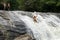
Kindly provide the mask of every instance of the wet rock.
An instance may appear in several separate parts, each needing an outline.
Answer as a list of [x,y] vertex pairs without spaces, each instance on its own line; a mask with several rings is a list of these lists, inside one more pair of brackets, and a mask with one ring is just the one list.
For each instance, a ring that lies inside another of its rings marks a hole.
[[14,39],[15,40],[33,40],[31,36],[27,34],[23,35],[22,35]]
[[[25,40],[23,39],[28,40],[26,39],[30,40],[30,39],[31,37],[32,39],[31,34],[29,39],[29,36],[27,36],[28,35],[29,35],[28,31],[27,33],[27,28],[25,24],[22,20],[18,19],[18,18],[15,14],[14,16],[14,12],[13,14],[6,11],[7,12],[3,11],[0,11],[0,32],[1,30],[0,35],[0,40],[16,40],[16,38],[20,39],[18,38],[21,37],[21,35],[22,35],[28,34],[27,35],[25,36],[23,36],[22,37],[21,40]],[[2,25],[2,26],[1,27],[1,25]]]
[[27,28],[26,27],[25,23],[21,21],[20,22],[16,21],[14,22],[16,27],[15,26],[15,30],[18,32],[19,30],[19,33],[23,34],[26,33]]

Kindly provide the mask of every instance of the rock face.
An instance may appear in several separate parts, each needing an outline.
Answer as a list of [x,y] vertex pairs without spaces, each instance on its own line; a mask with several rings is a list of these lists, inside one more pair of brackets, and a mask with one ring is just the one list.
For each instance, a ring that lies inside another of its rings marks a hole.
[[[14,13],[8,11],[0,11],[0,40],[17,40],[17,39],[21,38],[20,40],[25,40],[26,39],[26,40],[33,40],[33,37],[31,35],[28,34],[28,32],[27,32],[27,28],[25,24],[22,20],[20,20]],[[21,35],[23,35],[25,37],[21,38]],[[30,38],[32,39],[28,39],[29,36],[31,36]],[[27,34],[27,36],[25,34]],[[24,35],[25,35],[25,36]],[[25,36],[26,36],[26,37]],[[24,38],[24,39],[23,39]]]
[[23,35],[22,35],[18,37],[15,39],[13,40],[32,40],[32,38],[27,34]]

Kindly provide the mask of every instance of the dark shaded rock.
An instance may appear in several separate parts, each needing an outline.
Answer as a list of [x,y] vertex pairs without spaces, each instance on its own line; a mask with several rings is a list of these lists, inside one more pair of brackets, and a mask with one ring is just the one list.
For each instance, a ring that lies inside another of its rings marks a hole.
[[3,31],[2,33],[0,29],[0,40],[5,40],[5,38],[3,34]]
[[14,31],[19,32],[21,34],[23,34],[27,32],[26,30],[27,30],[25,23],[21,21],[20,22],[16,21],[14,21],[14,23],[16,27],[15,26]]

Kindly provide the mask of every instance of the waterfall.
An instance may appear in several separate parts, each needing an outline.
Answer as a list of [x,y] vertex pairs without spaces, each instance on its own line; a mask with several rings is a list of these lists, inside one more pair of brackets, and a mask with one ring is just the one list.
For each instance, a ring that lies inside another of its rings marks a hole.
[[13,12],[13,14],[23,21],[26,25],[27,27],[31,29],[33,33],[35,38],[37,39],[35,40],[60,40],[60,19],[56,16],[51,14],[47,15],[46,13],[44,14],[39,13],[37,16],[38,18],[37,17],[38,22],[36,24],[33,20],[33,18],[27,15],[22,15],[22,14],[17,12]]

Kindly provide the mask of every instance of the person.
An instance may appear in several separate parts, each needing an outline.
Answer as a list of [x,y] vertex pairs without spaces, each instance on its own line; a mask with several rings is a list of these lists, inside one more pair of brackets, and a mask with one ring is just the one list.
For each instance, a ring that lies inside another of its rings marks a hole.
[[6,7],[6,3],[3,3],[4,9],[5,11]]
[[0,8],[1,10],[5,10],[6,8],[6,3],[5,2],[1,2],[0,4]]
[[34,22],[37,22],[37,16],[35,11],[33,14],[33,18]]
[[10,8],[10,3],[8,3],[7,5],[8,7],[8,11]]

